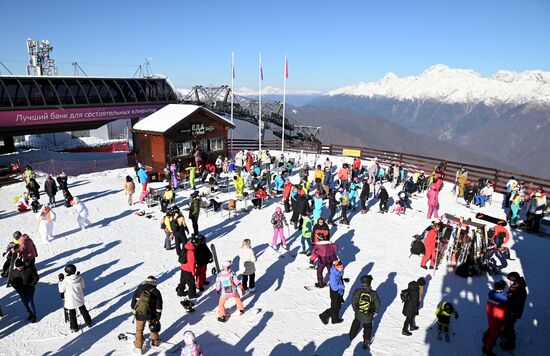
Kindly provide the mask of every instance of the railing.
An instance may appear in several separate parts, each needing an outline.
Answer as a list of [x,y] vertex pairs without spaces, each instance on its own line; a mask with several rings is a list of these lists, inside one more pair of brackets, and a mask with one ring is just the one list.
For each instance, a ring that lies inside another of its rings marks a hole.
[[[546,191],[550,191],[550,179],[546,179],[508,170],[481,166],[477,165],[447,160],[443,158],[432,157],[365,147],[340,145],[334,144],[318,144],[310,142],[285,142],[285,150],[293,152],[298,152],[340,156],[344,156],[344,150],[350,150],[349,155],[355,154],[353,150],[358,151],[362,160],[368,160],[376,157],[379,163],[386,164],[393,162],[401,162],[407,171],[423,170],[429,175],[439,163],[445,163],[445,175],[444,180],[454,183],[456,171],[463,165],[468,171],[468,181],[475,181],[482,179],[490,179],[494,184],[495,191],[500,192],[504,192],[506,183],[512,175],[517,181],[525,181],[528,189],[536,189],[539,185]],[[243,149],[254,150],[258,148],[258,144],[257,140],[233,139],[233,146],[229,145],[232,151]],[[281,146],[280,140],[272,140],[270,141],[262,142],[262,148],[273,150],[280,150]]]

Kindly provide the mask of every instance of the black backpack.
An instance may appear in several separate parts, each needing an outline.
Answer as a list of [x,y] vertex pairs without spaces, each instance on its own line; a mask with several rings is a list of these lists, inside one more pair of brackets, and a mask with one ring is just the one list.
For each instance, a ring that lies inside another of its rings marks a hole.
[[178,259],[178,262],[181,264],[186,264],[188,260],[187,257],[187,250],[184,246]]
[[401,300],[403,303],[407,301],[409,297],[409,294],[407,289],[405,289],[401,291],[400,296]]
[[410,251],[411,255],[422,255],[425,253],[425,249],[424,244],[422,241],[422,237],[420,235],[417,235],[416,234],[415,239],[411,244]]

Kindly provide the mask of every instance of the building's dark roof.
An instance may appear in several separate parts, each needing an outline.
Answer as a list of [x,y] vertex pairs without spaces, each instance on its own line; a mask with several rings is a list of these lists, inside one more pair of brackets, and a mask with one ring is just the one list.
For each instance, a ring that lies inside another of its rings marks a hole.
[[0,76],[0,111],[9,110],[29,110],[43,108],[106,106],[160,103],[175,103],[177,99],[177,94],[165,78],[116,78],[82,77],[36,76]]

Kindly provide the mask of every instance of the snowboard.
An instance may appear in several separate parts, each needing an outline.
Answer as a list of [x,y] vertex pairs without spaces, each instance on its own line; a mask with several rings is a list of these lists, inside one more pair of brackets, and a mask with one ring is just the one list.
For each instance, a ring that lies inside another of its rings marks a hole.
[[7,288],[11,287],[11,273],[14,268],[15,261],[17,258],[17,256],[14,252],[11,257],[10,265],[7,277],[7,282],[6,286]]
[[217,274],[220,272],[220,268],[219,261],[217,255],[216,249],[214,244],[211,244],[211,250],[213,257],[213,259],[215,263],[215,267],[213,268],[212,269],[212,274]]
[[490,216],[483,213],[477,213],[476,216],[476,218],[482,220],[490,222],[495,224],[499,224],[505,227],[507,224],[506,220]]
[[[468,225],[473,226],[477,228],[482,228],[484,225],[480,223],[474,222],[469,219],[463,218],[463,222]],[[445,219],[456,222],[460,222],[460,218],[450,214],[446,213],[445,212],[444,217]]]

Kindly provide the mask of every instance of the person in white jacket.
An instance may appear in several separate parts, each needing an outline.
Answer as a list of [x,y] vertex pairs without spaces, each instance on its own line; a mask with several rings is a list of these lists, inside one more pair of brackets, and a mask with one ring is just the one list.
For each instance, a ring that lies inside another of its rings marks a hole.
[[44,242],[49,242],[53,237],[54,222],[56,218],[56,215],[51,208],[49,204],[45,204],[42,208],[37,214],[37,219],[39,222],[39,232]]
[[244,239],[241,247],[239,250],[239,265],[240,263],[239,269],[242,273],[242,285],[245,292],[255,292],[255,266],[256,258],[254,252],[252,248],[250,239]]
[[68,264],[65,268],[66,278],[63,274],[59,274],[58,278],[59,278],[58,288],[62,298],[64,301],[64,307],[68,313],[71,332],[78,332],[79,328],[76,317],[76,309],[78,308],[88,328],[92,326],[92,321],[84,302],[84,294],[83,290],[85,286],[84,282],[79,272],[77,273],[75,264]]
[[88,219],[88,217],[89,213],[87,208],[84,204],[84,203],[80,201],[78,197],[74,197],[72,201],[71,200],[71,205],[75,207],[77,215],[77,221],[79,225],[79,227],[83,230],[91,224],[91,223]]

